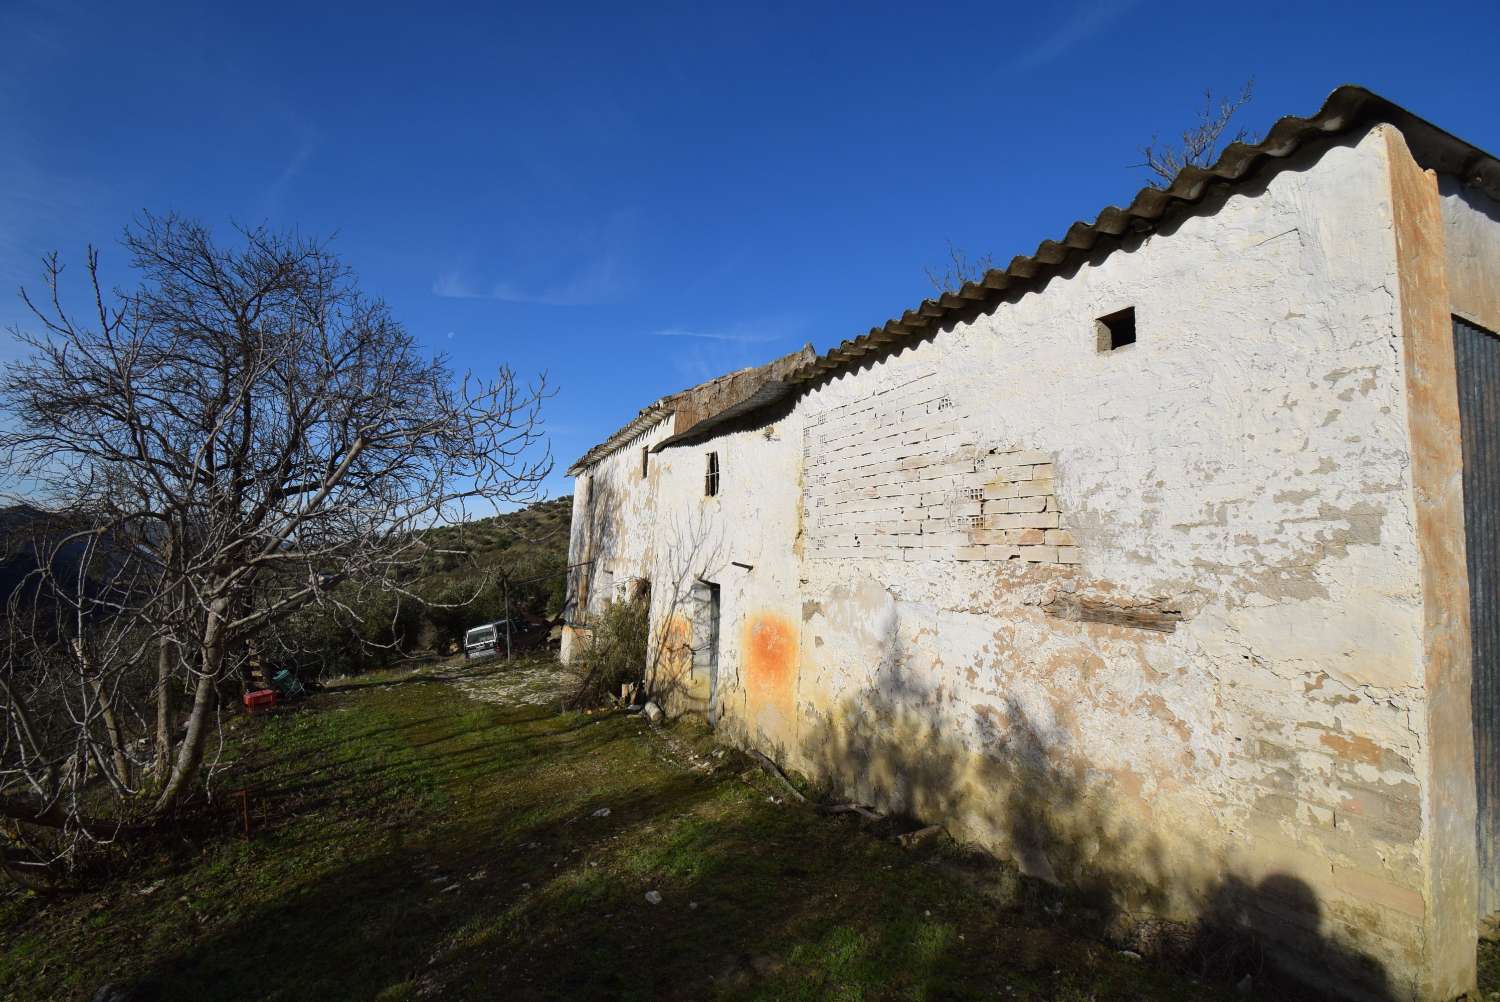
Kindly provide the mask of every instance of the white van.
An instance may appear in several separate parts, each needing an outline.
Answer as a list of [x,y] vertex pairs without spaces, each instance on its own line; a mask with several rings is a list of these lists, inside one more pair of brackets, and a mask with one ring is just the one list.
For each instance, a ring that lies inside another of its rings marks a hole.
[[506,621],[502,620],[470,628],[465,635],[463,645],[465,660],[476,660],[496,656],[504,640]]

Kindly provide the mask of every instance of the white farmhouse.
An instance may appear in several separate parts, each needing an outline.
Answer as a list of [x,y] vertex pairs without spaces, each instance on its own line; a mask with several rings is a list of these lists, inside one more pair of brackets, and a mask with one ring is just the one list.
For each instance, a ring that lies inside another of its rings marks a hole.
[[1093,891],[1105,926],[1120,936],[1147,913],[1259,936],[1281,968],[1349,997],[1448,1000],[1474,987],[1476,924],[1500,905],[1500,344],[1500,162],[1367,90],[1341,87],[1311,119],[1283,118],[1258,145],[1232,145],[1211,169],[1193,169],[961,288],[816,357],[810,349],[660,400],[576,463],[567,657],[604,601],[650,596],[653,652],[647,680],[677,712],[704,712],[723,735],[870,804],[939,823],[1012,859],[1029,875]]

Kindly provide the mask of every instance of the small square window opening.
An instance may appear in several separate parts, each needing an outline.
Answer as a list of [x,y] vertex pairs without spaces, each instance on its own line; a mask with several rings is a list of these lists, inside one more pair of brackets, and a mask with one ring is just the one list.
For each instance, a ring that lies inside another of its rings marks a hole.
[[1100,318],[1096,322],[1097,348],[1100,353],[1116,350],[1135,343],[1137,339],[1135,314],[1133,306]]
[[716,452],[708,452],[707,457],[704,496],[716,496],[719,492],[719,460]]

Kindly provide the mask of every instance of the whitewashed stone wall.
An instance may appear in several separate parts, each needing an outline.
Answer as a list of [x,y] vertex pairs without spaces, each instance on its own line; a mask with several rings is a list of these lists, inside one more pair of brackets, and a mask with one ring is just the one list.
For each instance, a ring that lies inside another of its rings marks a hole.
[[643,470],[641,451],[672,435],[675,419],[670,416],[647,429],[580,474],[575,480],[569,547],[569,606],[566,610],[560,657],[567,663],[586,634],[587,624],[609,601],[628,597],[634,582],[649,579],[652,572],[658,513],[656,456],[648,460]]
[[[652,646],[664,677],[680,688],[679,706],[709,711],[725,732],[747,744],[775,743],[796,730],[795,687],[799,657],[800,585],[801,416],[795,413],[770,417],[745,430],[727,431],[707,440],[663,450],[653,578]],[[709,641],[700,624],[694,622],[688,599],[694,582],[711,582],[720,588],[719,652],[716,679],[709,678],[683,645],[700,648]],[[719,493],[705,496],[704,477],[709,451],[719,456]]]
[[[1144,242],[867,369],[835,379],[807,397],[808,471],[809,559],[805,564],[801,730],[790,742],[807,768],[825,769],[828,743],[865,750],[878,764],[854,778],[872,796],[955,813],[961,826],[1058,879],[1081,878],[1088,867],[1157,875],[1181,891],[1180,910],[1229,872],[1256,888],[1271,876],[1299,888],[1281,916],[1399,967],[1420,962],[1421,936],[1421,605],[1407,472],[1407,432],[1393,286],[1395,262],[1383,144],[1371,135]],[[1037,802],[1098,817],[1058,823],[1071,838],[1114,847],[1080,860],[1057,837],[1019,845],[1014,806],[985,763],[1012,765],[1020,741]],[[982,481],[999,454],[1026,457],[1031,480],[1051,480],[1039,512],[994,511],[978,492],[1009,493],[1028,476]],[[901,746],[938,741],[954,793],[919,789],[900,774],[895,747],[881,753],[880,726]],[[1140,341],[1110,353],[1097,350],[1095,319],[1134,306]],[[896,510],[853,526],[831,515],[890,498]],[[960,529],[928,509],[986,523]]]
[[[906,810],[1005,853],[1036,877],[1106,889],[1120,916],[1146,911],[1189,919],[1231,918],[1283,943],[1282,961],[1327,984],[1417,998],[1427,953],[1428,869],[1422,583],[1419,578],[1387,148],[1382,129],[1287,166],[1285,170],[1131,246],[1096,258],[989,313],[809,389],[788,414],[702,444],[664,449],[654,535],[653,637],[685,642],[666,581],[713,580],[724,590],[717,721],[725,733],[882,807]],[[1100,352],[1095,321],[1134,307],[1139,341]],[[721,496],[702,497],[703,451],[720,451]]]

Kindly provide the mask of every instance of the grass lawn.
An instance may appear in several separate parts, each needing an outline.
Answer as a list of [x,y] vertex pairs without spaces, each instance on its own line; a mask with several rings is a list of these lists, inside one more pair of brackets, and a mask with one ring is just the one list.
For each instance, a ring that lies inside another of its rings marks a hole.
[[[1066,917],[1002,866],[975,867],[939,841],[909,851],[848,815],[830,818],[773,799],[774,785],[689,722],[656,733],[635,716],[560,714],[547,706],[486,703],[427,673],[361,678],[274,716],[233,720],[223,754],[233,764],[191,839],[163,846],[96,889],[54,898],[0,889],[0,999],[88,1000],[104,982],[139,985],[142,999],[708,999],[1240,999],[1228,987],[1200,984],[1065,931]],[[253,836],[239,836],[239,804],[230,791],[249,786]]]

